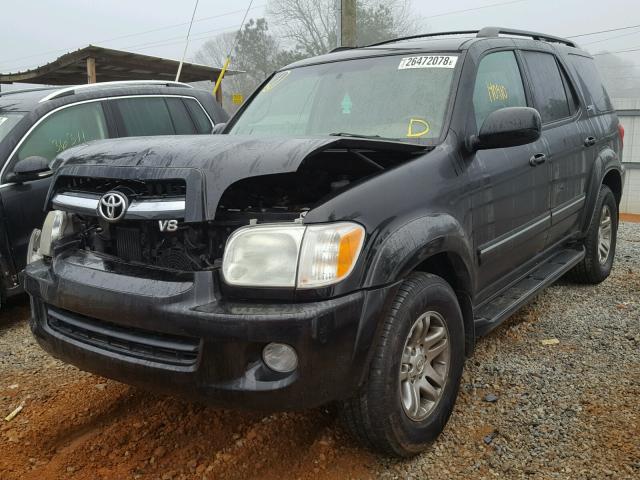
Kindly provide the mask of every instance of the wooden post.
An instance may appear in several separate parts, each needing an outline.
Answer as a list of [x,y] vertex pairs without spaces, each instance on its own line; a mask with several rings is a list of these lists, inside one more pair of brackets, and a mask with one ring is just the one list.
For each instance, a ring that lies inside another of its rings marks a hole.
[[87,83],[91,84],[96,83],[97,79],[96,78],[96,71],[95,58],[91,57],[88,57],[86,61],[87,75]]
[[217,102],[222,106],[222,100],[223,102],[222,93],[222,83],[220,83],[215,93],[215,97]]
[[340,39],[339,46],[348,47],[356,47],[356,0],[341,0],[340,17],[340,33],[339,31]]

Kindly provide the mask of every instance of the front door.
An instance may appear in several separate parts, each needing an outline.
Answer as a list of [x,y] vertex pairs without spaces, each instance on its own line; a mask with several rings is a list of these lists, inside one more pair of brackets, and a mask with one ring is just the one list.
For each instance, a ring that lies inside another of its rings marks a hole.
[[50,161],[60,152],[75,145],[97,139],[108,138],[108,130],[101,102],[91,102],[64,107],[45,116],[21,141],[17,149],[10,159],[1,179],[0,195],[4,212],[5,227],[11,245],[14,267],[17,273],[24,268],[29,239],[33,228],[41,228],[45,216],[44,203],[50,182],[50,178],[36,180],[20,184],[8,182],[7,178],[18,161],[31,156],[41,156]]
[[[478,151],[473,159],[475,171],[484,178],[482,185],[473,195],[473,217],[474,241],[479,265],[478,284],[484,286],[478,294],[479,302],[509,282],[532,259],[543,250],[550,221],[549,165],[544,161],[548,152],[542,139],[531,144],[507,148]],[[513,51],[501,51],[485,55],[479,64],[474,90],[473,105],[478,129],[490,112],[506,107],[527,106],[527,100],[519,64]],[[532,162],[531,158],[538,158],[538,162]]]

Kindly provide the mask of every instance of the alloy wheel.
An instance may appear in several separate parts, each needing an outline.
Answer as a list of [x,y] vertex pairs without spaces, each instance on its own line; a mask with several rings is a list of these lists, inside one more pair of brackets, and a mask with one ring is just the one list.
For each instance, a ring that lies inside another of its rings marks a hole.
[[607,262],[611,248],[612,234],[612,220],[610,208],[606,205],[603,205],[600,218],[600,223],[598,233],[598,254],[599,262],[604,265]]
[[419,316],[411,328],[402,355],[400,370],[400,392],[401,402],[405,413],[412,421],[420,421],[425,419],[436,406],[445,386],[451,357],[449,337],[447,327],[443,317],[438,312],[429,311]]

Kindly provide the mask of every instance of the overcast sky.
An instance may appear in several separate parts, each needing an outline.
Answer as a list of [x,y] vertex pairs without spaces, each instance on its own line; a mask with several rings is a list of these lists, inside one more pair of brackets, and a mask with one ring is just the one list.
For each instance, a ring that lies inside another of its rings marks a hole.
[[[2,26],[0,33],[0,71],[4,73],[22,70],[45,63],[66,52],[92,44],[179,59],[184,47],[184,38],[194,2],[187,0],[45,0],[2,0]],[[497,25],[538,31],[563,36],[568,36],[640,24],[640,2],[636,0],[477,0],[450,0],[443,2],[412,0],[413,11],[422,18],[426,30],[432,31],[476,28],[489,25]],[[192,33],[193,39],[186,57],[190,58],[205,40],[223,31],[237,29],[250,0],[200,0]],[[640,48],[640,28],[575,39],[592,51]],[[263,17],[267,0],[255,0],[250,17]],[[624,58],[640,63],[639,53],[627,53]],[[464,9],[476,9],[464,12],[456,12]]]

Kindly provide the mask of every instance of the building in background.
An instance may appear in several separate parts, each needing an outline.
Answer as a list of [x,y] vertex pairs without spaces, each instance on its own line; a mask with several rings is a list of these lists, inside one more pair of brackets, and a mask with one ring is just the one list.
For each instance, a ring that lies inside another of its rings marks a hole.
[[623,155],[623,162],[626,169],[626,177],[620,209],[622,213],[640,214],[640,98],[613,98],[613,102],[625,131]]

